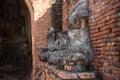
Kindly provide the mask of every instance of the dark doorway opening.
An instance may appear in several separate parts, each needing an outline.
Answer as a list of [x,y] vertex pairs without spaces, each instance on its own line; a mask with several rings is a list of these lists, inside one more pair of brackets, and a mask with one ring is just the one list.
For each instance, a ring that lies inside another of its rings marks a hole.
[[[32,49],[31,32],[31,25],[30,19],[31,21],[30,14],[28,8],[25,3],[24,0],[1,0],[0,3],[0,72],[3,74],[2,72],[3,72],[7,75],[12,74],[19,74],[19,78],[25,72],[25,75],[23,76],[27,75],[25,71],[33,71],[32,70]],[[0,73],[0,80],[1,80],[2,77],[3,79],[4,80],[4,75],[2,75]],[[8,80],[14,80],[12,79],[5,79]],[[24,79],[16,79],[19,80],[24,80]],[[21,73],[15,73],[17,72],[23,72]],[[31,74],[31,72],[28,73]],[[25,80],[28,80],[26,78]]]

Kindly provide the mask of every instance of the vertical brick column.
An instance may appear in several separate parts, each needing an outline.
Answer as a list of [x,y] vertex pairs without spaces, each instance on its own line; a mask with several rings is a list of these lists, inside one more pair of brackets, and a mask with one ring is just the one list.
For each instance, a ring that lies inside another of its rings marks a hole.
[[34,38],[34,54],[33,52],[34,56],[33,55],[34,59],[34,63],[33,66],[35,67],[34,72],[35,77],[34,75],[35,80],[38,79],[39,79],[40,75],[40,71],[41,71],[39,67],[38,69],[38,65],[42,63],[39,62],[38,54],[40,53],[40,48],[42,47],[46,47],[47,43],[46,42],[46,37],[48,33],[48,31],[50,27],[54,27],[58,29],[58,31],[60,31],[62,26],[62,9],[61,11],[62,7],[61,0],[31,0],[32,5],[34,10],[34,33],[33,31],[34,35],[33,34]]
[[120,0],[88,0],[90,13],[89,17],[90,35],[93,43],[94,49],[94,59],[93,64],[94,68],[99,70],[101,71],[103,76],[103,80],[120,80]]
[[[34,48],[34,54],[33,52],[34,56],[33,55],[34,59],[34,65],[33,63],[34,68],[33,71],[34,69],[33,76],[34,74],[34,79],[32,80],[36,80],[37,79],[39,74],[39,70],[38,66],[39,62],[38,55],[40,52],[40,47],[44,47],[48,44],[46,42],[46,38],[48,31],[48,29],[52,26],[51,21],[51,11],[52,5],[56,2],[53,0],[32,0],[32,3],[34,11],[34,32],[33,31],[34,35],[33,34],[34,38],[34,46],[33,44]],[[36,75],[37,73],[38,75]]]

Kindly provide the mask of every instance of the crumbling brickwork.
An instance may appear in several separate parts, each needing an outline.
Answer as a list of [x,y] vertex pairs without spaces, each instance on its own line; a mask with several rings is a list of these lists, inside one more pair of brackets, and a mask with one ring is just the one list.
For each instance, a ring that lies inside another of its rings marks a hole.
[[47,46],[46,39],[46,37],[48,33],[49,28],[52,27],[58,28],[58,32],[60,30],[62,30],[62,16],[61,11],[62,13],[61,7],[62,9],[61,5],[63,5],[59,3],[61,3],[61,0],[31,0],[32,5],[34,10],[34,19],[33,34],[34,45],[33,43],[34,48],[33,59],[34,59],[33,62],[33,75],[35,75],[33,79],[35,79],[35,80],[39,78],[39,72],[40,70],[38,68],[39,62],[38,57],[39,52],[40,54],[40,48],[43,47]]
[[56,1],[54,0],[45,0],[47,1],[43,0],[33,0],[32,2],[34,10],[34,32],[33,30],[34,34],[34,44],[35,50],[34,50],[36,54],[36,57],[39,52],[40,47],[45,47],[47,45],[46,42],[46,36],[50,27],[53,27],[58,28],[58,32],[60,30],[62,30],[62,17],[60,6],[61,8],[61,1],[57,0]]
[[45,1],[43,0],[33,0],[34,15],[34,45],[35,49],[34,49],[36,56],[37,59],[37,55],[39,52],[40,47],[43,47],[47,45],[45,41],[46,39],[46,37],[49,27],[51,27],[51,19],[50,15],[51,17],[50,13],[51,5],[52,5],[54,1],[50,0]]
[[103,78],[103,80],[120,80],[120,49],[119,50],[120,46],[119,44],[120,40],[120,8],[120,0],[88,0],[89,2],[89,8],[90,12],[89,17],[90,34],[93,43],[94,49],[94,56],[93,67],[101,72],[102,72]]
[[[50,65],[47,63],[41,62],[40,60],[39,65],[40,63],[39,68],[39,72],[37,77],[39,78],[35,80],[93,80],[99,75],[98,72],[88,72],[78,73],[68,72],[61,70],[60,70],[55,67],[56,66]],[[69,69],[71,68],[69,67],[68,67]]]
[[33,33],[33,41],[34,39],[33,43],[34,41],[33,47],[34,45],[33,58],[33,80],[35,80],[39,77],[36,76],[39,76],[35,73],[39,73],[38,66],[39,61],[38,56],[39,50],[40,52],[40,47],[45,47],[47,45],[46,42],[46,36],[48,32],[48,29],[52,26],[51,19],[51,10],[52,4],[56,3],[53,1],[55,0],[32,0],[32,2],[31,0],[34,11],[34,15],[33,13],[34,17],[33,28],[32,27],[33,31],[32,29]]

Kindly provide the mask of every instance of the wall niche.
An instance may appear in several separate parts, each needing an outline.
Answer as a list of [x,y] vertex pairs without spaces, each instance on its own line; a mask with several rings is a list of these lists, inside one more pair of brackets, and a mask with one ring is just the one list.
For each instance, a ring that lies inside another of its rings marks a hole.
[[32,65],[32,52],[31,33],[30,16],[29,10],[28,9],[24,1],[25,0],[10,0],[12,1],[6,0],[1,0],[0,3],[0,70],[8,71],[9,70],[14,70],[26,68],[30,67],[31,69]]

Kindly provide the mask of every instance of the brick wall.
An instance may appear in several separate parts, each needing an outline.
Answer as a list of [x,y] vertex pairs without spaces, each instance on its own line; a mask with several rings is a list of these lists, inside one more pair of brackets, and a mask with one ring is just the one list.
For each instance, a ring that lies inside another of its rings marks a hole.
[[51,21],[51,10],[52,4],[56,3],[53,1],[55,0],[33,0],[32,3],[34,11],[34,24],[32,30],[33,28],[33,36],[34,42],[33,47],[34,45],[33,61],[33,80],[37,80],[35,79],[37,78],[36,73],[39,72],[38,69],[38,64],[39,62],[38,55],[40,52],[40,47],[45,47],[47,45],[46,42],[46,36],[48,32],[48,29],[52,26]]
[[34,59],[33,62],[34,60],[33,69],[34,67],[33,71],[34,75],[33,73],[34,76],[33,76],[35,79],[36,80],[38,77],[39,76],[35,74],[39,74],[39,70],[38,65],[39,67],[39,61],[38,56],[40,52],[40,48],[42,47],[46,47],[47,45],[46,41],[46,37],[48,33],[48,31],[50,27],[55,27],[59,32],[62,28],[62,15],[61,13],[62,11],[60,7],[62,6],[61,1],[62,0],[32,0],[31,2],[33,6],[34,12],[34,21],[33,32],[34,36],[33,34],[34,39],[33,37],[34,41],[34,54],[33,52],[34,56],[33,54]]
[[93,64],[94,68],[100,70],[101,73],[102,71],[103,79],[104,80],[120,80],[120,0],[88,0],[89,2],[89,7],[90,13],[89,17],[90,35],[93,43],[94,49],[94,59]]
[[[45,0],[47,1],[43,0],[33,0],[32,3],[33,3],[34,13],[34,49],[35,47],[34,52],[35,50],[34,54],[36,54],[35,57],[36,55],[36,60],[35,61],[37,62],[38,58],[38,55],[40,47],[45,47],[47,45],[46,42],[46,36],[49,28],[52,26],[51,21],[51,13],[50,15],[52,5],[54,2],[54,0]],[[36,64],[38,63],[36,63],[34,63]]]

